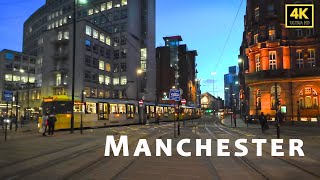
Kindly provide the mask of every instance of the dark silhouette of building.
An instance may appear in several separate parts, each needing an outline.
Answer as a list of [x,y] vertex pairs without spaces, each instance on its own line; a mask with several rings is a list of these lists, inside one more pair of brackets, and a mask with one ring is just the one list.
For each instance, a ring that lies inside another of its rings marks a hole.
[[[165,46],[159,47],[156,49],[157,75],[157,96],[158,102],[165,103],[169,101],[162,101],[163,97],[168,96],[170,90],[178,84],[178,88],[180,88],[183,90],[182,99],[187,99],[187,105],[192,106],[197,106],[199,103],[200,94],[196,94],[200,92],[199,87],[200,87],[199,82],[196,78],[197,77],[196,62],[197,51],[188,51],[187,45],[178,43],[182,40],[181,36],[173,36],[171,37],[164,37],[166,44]],[[176,59],[178,68],[175,68],[175,62],[172,62],[172,59]],[[177,43],[179,44],[175,44],[173,48],[172,46],[173,43]]]
[[232,66],[230,67],[229,68],[229,73],[224,75],[224,89],[225,103],[225,107],[229,109],[239,110],[239,83],[238,74],[239,70],[237,66]]
[[[316,1],[308,0],[304,1],[284,0],[273,1],[269,0],[247,0],[247,8],[244,23],[245,27],[242,44],[240,48],[239,62],[242,106],[243,113],[248,113],[252,115],[259,114],[263,112],[274,117],[277,110],[283,112],[288,120],[310,120],[315,117],[320,111],[319,107],[320,79],[320,38],[319,40],[320,30],[319,26],[320,18],[320,1]],[[315,27],[312,29],[291,29],[285,28],[285,4],[290,3],[313,3],[315,8]]]

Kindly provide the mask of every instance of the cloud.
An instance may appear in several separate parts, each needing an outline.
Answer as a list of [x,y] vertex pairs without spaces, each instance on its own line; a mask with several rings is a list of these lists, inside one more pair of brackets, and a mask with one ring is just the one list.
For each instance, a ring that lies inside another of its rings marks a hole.
[[201,82],[205,84],[210,84],[214,83],[214,80],[212,79],[208,79],[201,81]]

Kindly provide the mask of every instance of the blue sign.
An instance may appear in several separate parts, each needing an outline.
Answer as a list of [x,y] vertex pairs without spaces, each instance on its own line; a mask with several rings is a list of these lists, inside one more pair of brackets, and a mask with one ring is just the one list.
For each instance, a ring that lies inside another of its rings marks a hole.
[[6,59],[9,60],[13,60],[14,59],[14,55],[11,53],[6,53],[5,56]]
[[174,89],[170,89],[169,98],[171,100],[180,101],[181,91],[179,90]]
[[5,90],[4,92],[3,90],[3,101],[8,102],[12,102],[13,100],[13,91],[9,91]]

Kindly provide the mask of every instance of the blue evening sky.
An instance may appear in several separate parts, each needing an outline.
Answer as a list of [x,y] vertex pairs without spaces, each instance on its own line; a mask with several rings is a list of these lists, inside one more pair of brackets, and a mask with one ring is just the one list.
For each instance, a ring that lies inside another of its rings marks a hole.
[[[241,1],[242,0],[229,0],[225,1],[217,0],[157,0],[156,19],[156,46],[164,45],[162,37],[174,35],[181,35],[183,39],[183,43],[187,44],[190,50],[197,50],[199,54],[197,58],[198,70],[198,79],[201,79],[201,89],[203,93],[208,92],[212,93],[213,89],[213,78],[215,83],[214,88],[214,95],[223,97],[223,75],[228,72],[228,66],[237,65],[238,60],[239,48],[242,40],[243,26],[243,17],[245,13],[245,0],[243,3],[233,29],[229,40],[226,46],[221,58],[220,57]],[[0,29],[0,49],[10,49],[18,51],[22,51],[22,39],[23,23],[31,14],[45,3],[45,0],[2,0],[0,3],[0,20],[1,24]],[[215,76],[210,75],[212,72],[216,72]]]

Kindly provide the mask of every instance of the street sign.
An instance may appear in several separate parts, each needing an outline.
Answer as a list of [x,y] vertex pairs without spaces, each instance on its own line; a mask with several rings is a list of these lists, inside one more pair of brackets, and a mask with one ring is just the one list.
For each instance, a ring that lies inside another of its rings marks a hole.
[[181,102],[182,104],[186,104],[186,100],[184,99],[182,99]]
[[3,92],[3,101],[8,102],[12,102],[13,100],[13,91],[9,91],[5,90]]
[[142,107],[143,107],[143,102],[144,104],[143,100],[140,100],[139,102],[139,106]]
[[174,89],[170,89],[169,98],[171,100],[180,101],[180,97],[181,93],[180,95],[181,91],[180,90]]

